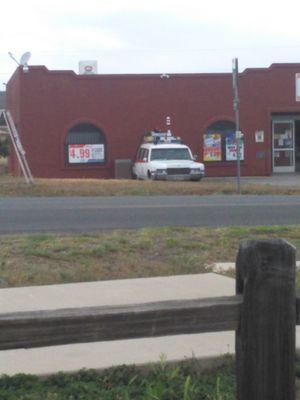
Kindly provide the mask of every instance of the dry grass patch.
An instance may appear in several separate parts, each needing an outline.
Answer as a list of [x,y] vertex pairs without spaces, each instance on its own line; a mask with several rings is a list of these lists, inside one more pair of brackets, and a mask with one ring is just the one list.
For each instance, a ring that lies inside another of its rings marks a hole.
[[[22,178],[16,178],[7,176],[0,176],[0,196],[121,196],[136,195],[140,196],[165,195],[201,195],[224,194],[236,194],[236,185],[232,183],[224,183],[207,178],[200,182],[173,182],[125,180],[81,179],[36,179],[34,185],[28,186]],[[279,187],[263,184],[242,184],[242,194],[300,194],[300,187]]]
[[0,237],[0,277],[11,286],[36,285],[114,279],[118,279],[200,273],[210,271],[214,262],[234,261],[240,240],[244,239],[270,237],[281,237],[285,238],[295,245],[298,251],[297,258],[300,259],[300,226],[288,227],[212,228],[155,228],[132,231],[117,231],[88,235],[31,235],[9,236]]

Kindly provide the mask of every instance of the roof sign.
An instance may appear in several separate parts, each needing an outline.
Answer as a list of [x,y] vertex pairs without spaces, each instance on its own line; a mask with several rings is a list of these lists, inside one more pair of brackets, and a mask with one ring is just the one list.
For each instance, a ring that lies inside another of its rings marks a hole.
[[79,64],[79,74],[87,75],[96,74],[98,73],[97,69],[97,60],[88,60],[86,61],[80,61]]

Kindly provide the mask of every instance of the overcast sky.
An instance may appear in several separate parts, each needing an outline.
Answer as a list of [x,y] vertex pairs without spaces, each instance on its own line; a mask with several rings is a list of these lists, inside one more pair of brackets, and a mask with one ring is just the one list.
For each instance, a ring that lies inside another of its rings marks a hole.
[[0,65],[1,91],[17,65],[8,57],[8,52],[12,52],[18,60],[25,51],[31,51],[30,65],[45,65],[50,69],[71,69],[78,73],[78,60],[98,60],[98,73],[106,73],[221,72],[231,71],[231,61],[234,56],[239,58],[240,70],[250,67],[266,67],[275,62],[300,62],[300,1],[287,0],[282,2],[258,0],[246,1],[226,0],[221,1],[207,0],[99,0],[27,0],[23,1],[7,0],[1,7],[0,38],[1,42]]

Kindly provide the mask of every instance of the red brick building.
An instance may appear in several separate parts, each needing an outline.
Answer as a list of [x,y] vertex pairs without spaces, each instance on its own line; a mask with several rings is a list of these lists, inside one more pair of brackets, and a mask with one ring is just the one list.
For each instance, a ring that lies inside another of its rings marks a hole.
[[[154,128],[165,130],[166,116],[171,117],[171,130],[176,136],[180,136],[205,165],[207,176],[230,176],[236,174],[235,147],[233,134],[235,130],[233,104],[232,77],[230,73],[198,74],[142,75],[77,75],[71,71],[50,71],[42,66],[30,66],[28,72],[18,68],[7,85],[7,108],[11,113],[17,126],[30,168],[35,177],[64,178],[113,178],[116,159],[134,159],[142,135]],[[240,111],[241,130],[244,134],[241,167],[242,175],[267,175],[273,172],[291,172],[300,170],[300,64],[274,64],[268,69],[246,69],[239,77]],[[87,151],[86,148],[95,149],[99,155],[91,162],[77,162],[70,152]],[[9,162],[9,172],[16,175],[20,173],[16,158],[12,150]]]

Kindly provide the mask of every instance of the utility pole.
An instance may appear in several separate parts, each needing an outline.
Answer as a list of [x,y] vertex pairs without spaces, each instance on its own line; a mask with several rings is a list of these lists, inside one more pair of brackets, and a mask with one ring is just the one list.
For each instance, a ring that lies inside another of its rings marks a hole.
[[232,71],[233,85],[234,97],[233,104],[233,108],[235,112],[235,116],[236,132],[235,131],[236,138],[236,142],[237,162],[237,193],[241,195],[241,189],[240,178],[241,174],[240,169],[240,140],[241,136],[240,127],[239,102],[238,85],[238,60],[239,59],[235,58],[232,61]]

